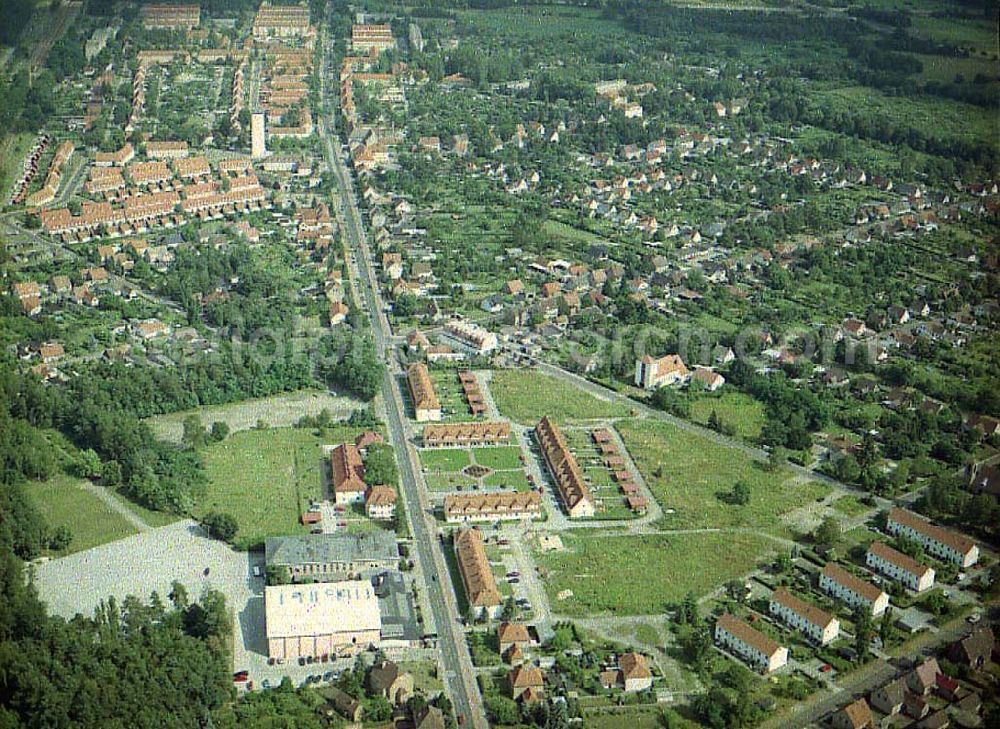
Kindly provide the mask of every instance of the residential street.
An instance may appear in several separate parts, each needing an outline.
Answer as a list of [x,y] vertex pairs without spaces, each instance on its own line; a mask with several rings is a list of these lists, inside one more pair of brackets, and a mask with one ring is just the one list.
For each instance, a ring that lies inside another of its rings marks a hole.
[[[336,139],[321,119],[319,127],[328,163],[334,172],[340,191],[340,218],[354,260],[348,265],[352,286],[360,282],[365,307],[371,316],[372,330],[378,355],[388,364],[382,388],[390,440],[396,451],[410,528],[423,574],[431,578],[424,581],[438,634],[446,683],[457,714],[462,715],[472,726],[484,729],[488,726],[473,672],[472,663],[463,633],[458,627],[459,616],[454,589],[443,555],[437,547],[436,531],[423,488],[417,483],[421,472],[405,426],[405,412],[398,380],[399,371],[391,341],[392,334],[384,312],[352,181],[343,163]],[[322,96],[326,94],[325,77],[321,77]]]

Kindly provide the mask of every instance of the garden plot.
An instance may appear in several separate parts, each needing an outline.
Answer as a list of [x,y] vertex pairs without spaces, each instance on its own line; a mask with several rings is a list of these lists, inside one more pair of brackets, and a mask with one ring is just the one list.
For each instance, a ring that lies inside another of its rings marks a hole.
[[430,369],[429,371],[433,385],[442,409],[442,422],[453,422],[472,421],[477,419],[471,414],[468,402],[463,391],[457,369],[450,368]]
[[568,428],[563,431],[570,449],[587,479],[597,505],[597,519],[629,519],[644,514],[645,508],[630,509],[628,496],[641,498],[641,493],[625,460],[613,440],[601,445],[595,440],[594,433],[600,428]]

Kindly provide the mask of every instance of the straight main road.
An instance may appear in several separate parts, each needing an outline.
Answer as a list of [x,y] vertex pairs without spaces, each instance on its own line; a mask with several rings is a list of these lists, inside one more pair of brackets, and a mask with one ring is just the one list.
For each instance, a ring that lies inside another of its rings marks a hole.
[[[318,127],[330,169],[334,172],[340,190],[341,218],[353,260],[348,260],[348,269],[352,282],[359,283],[365,307],[369,313],[377,353],[387,365],[382,387],[390,439],[396,451],[411,533],[418,555],[438,637],[445,672],[444,679],[456,711],[477,729],[489,729],[463,631],[458,627],[459,616],[456,595],[443,554],[437,547],[436,528],[429,513],[426,496],[418,481],[420,473],[415,450],[407,437],[403,399],[399,382],[401,372],[377,282],[352,180],[345,167],[339,147],[328,126],[333,124],[333,114],[321,119]],[[321,77],[321,98],[326,101],[325,72]]]

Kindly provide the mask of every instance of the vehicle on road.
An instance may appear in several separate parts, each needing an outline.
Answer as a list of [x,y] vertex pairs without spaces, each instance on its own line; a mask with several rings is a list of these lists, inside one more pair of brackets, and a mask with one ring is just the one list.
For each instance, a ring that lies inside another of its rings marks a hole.
[[829,673],[832,669],[832,665],[830,664],[825,664],[820,667],[820,672],[825,673]]
[[980,613],[973,613],[967,617],[967,622],[971,624],[976,624],[980,622],[982,617]]
[[256,577],[260,577],[262,573],[259,565],[255,565],[253,568],[253,575]]

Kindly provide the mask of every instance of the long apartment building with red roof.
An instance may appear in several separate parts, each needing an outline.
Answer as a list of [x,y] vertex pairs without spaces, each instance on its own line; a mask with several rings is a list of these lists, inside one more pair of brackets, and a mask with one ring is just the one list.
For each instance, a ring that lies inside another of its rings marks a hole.
[[546,416],[538,424],[535,429],[535,435],[541,449],[544,459],[566,509],[571,518],[583,518],[595,516],[595,503],[583,474],[562,433],[556,423]]

